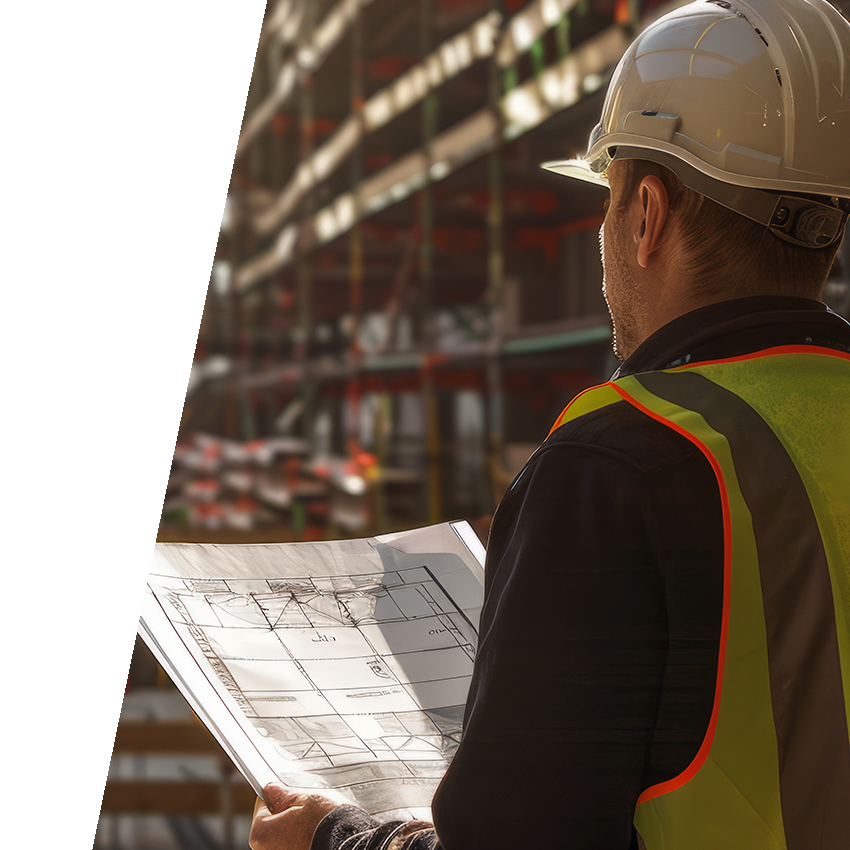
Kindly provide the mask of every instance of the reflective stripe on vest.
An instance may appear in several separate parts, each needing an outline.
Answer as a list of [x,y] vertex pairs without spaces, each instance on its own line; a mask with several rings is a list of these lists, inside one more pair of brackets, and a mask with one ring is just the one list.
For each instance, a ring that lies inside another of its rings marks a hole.
[[795,346],[773,349],[744,357],[630,376],[583,393],[563,412],[555,427],[621,399],[692,441],[712,464],[720,488],[725,534],[723,614],[715,700],[707,733],[696,757],[681,775],[644,791],[637,801],[635,824],[649,850],[775,850],[827,850],[850,847],[850,480],[850,356],[820,348]]

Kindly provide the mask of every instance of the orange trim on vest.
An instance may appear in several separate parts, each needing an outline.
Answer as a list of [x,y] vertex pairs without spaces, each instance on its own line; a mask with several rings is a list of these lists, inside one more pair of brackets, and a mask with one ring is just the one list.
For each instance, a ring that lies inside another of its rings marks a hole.
[[[805,353],[837,357],[843,359],[850,360],[850,353],[840,352],[835,350],[817,346],[801,345],[786,345],[763,350],[749,354],[714,360],[696,362],[675,367],[671,369],[677,371],[704,366],[745,361],[780,354]],[[584,394],[606,386],[617,386],[612,380],[607,382],[589,387],[581,391],[569,402],[556,419],[547,435],[547,439],[562,423],[562,419],[573,404]]]
[[780,354],[816,354],[836,357],[841,359],[850,360],[850,353],[847,353],[812,345],[786,345],[763,350],[745,355],[741,355],[728,358],[690,363],[671,368],[676,371],[681,369],[696,368],[708,365],[712,365],[747,361]]
[[609,381],[602,384],[589,387],[583,390],[573,397],[567,405],[558,416],[548,434],[546,440],[558,428],[561,426],[563,418],[572,405],[583,395],[597,389],[607,386],[613,386],[612,382]]
[[705,444],[680,426],[648,409],[615,383],[614,388],[623,399],[652,418],[660,422],[688,439],[702,452],[711,465],[717,479],[721,497],[724,535],[724,583],[722,609],[722,619],[715,693],[710,721],[703,741],[694,759],[682,773],[672,779],[650,787],[642,792],[637,801],[637,806],[651,799],[679,788],[692,778],[702,766],[712,745],[719,713],[727,639],[730,601],[731,568],[732,558],[731,543],[732,539],[731,518],[728,496],[720,464]]

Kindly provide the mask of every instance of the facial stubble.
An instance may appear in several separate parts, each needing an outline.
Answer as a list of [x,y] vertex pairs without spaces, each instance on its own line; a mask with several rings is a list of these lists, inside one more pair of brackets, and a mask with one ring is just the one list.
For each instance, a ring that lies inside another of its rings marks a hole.
[[[643,300],[640,295],[633,271],[626,258],[622,221],[617,219],[613,209],[609,210],[599,232],[600,253],[603,267],[603,294],[607,303],[613,326],[613,348],[615,356],[620,360],[625,360],[637,347],[641,342],[637,327],[638,318]],[[609,229],[606,248],[606,224]]]

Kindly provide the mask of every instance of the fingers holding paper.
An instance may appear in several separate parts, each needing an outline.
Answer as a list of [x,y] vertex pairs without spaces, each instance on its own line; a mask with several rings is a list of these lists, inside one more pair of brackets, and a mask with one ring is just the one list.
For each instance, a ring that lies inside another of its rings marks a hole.
[[295,793],[280,785],[271,783],[263,789],[263,800],[257,800],[249,839],[251,850],[309,850],[316,827],[327,813],[340,804],[326,797]]

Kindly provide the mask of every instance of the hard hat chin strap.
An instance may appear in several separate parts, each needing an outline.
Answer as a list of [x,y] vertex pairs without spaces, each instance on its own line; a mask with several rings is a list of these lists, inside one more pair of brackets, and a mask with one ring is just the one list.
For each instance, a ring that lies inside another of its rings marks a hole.
[[678,158],[665,152],[637,147],[619,146],[612,159],[644,159],[663,165],[676,173],[684,185],[725,207],[767,227],[773,234],[787,242],[803,247],[814,249],[826,248],[841,239],[850,211],[850,201],[840,198],[837,206],[805,196],[783,194],[730,184],[711,178]]

